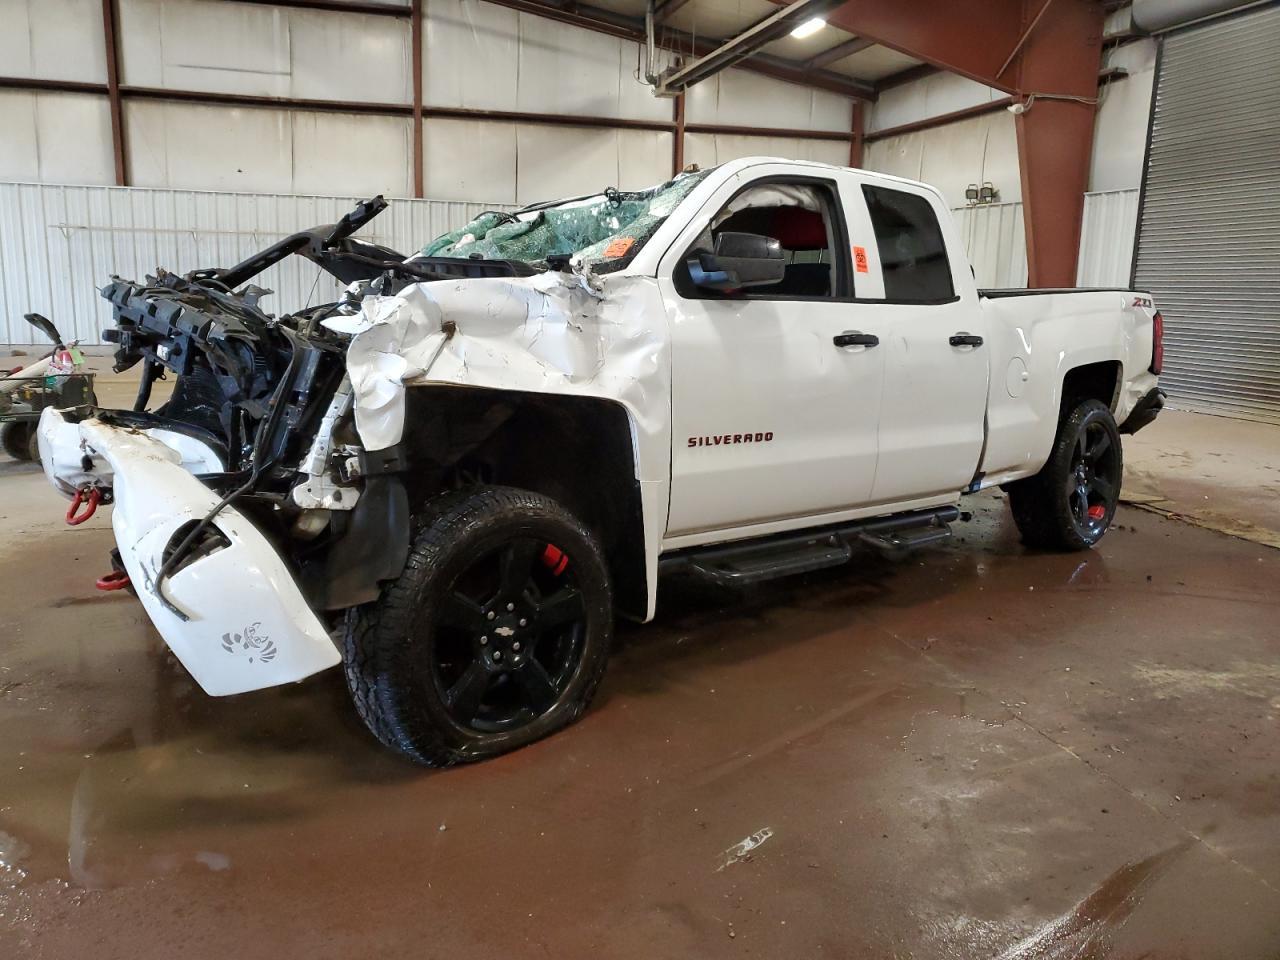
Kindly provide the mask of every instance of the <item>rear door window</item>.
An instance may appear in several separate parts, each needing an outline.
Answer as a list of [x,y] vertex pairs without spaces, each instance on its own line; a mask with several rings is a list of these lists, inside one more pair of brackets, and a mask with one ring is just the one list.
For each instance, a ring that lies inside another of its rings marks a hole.
[[945,302],[954,299],[954,288],[944,239],[933,207],[924,196],[879,186],[863,185],[863,190],[875,235],[883,274],[886,300],[911,303]]

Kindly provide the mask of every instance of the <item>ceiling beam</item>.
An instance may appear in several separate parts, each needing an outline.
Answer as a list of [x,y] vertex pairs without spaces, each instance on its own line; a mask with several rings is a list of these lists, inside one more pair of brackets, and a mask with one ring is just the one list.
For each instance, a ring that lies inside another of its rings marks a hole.
[[[645,34],[643,18],[632,17],[601,8],[578,4],[572,9],[560,9],[538,0],[484,0],[490,3],[644,44]],[[852,98],[876,100],[877,92],[874,84],[830,71],[808,69],[803,63],[757,52],[736,65],[740,68],[789,82],[837,93]],[[714,51],[723,41],[696,37],[680,30],[664,28],[658,32],[657,46],[684,56],[704,56]]]
[[289,7],[301,9],[395,17],[405,19],[412,16],[412,8],[408,3],[401,5],[384,4],[372,2],[359,2],[359,0],[237,0],[237,2],[256,4],[275,7]]
[[659,79],[657,91],[660,95],[668,95],[673,91],[681,91],[726,69],[750,57],[763,47],[787,35],[799,25],[811,19],[824,17],[828,12],[843,4],[847,0],[795,0],[787,6],[749,26],[733,37],[720,42],[710,53],[665,72]]
[[939,68],[929,63],[921,63],[886,76],[876,82],[877,90],[881,91],[899,86],[942,72]]
[[915,0],[911,3],[849,2],[827,16],[828,23],[855,35],[867,38],[938,68],[953,72],[1012,95],[1024,109],[1015,117],[1028,260],[1029,286],[1038,287],[1070,286],[1074,281],[1093,137],[1105,10],[1096,0]]
[[874,45],[874,41],[859,37],[853,37],[818,54],[805,62],[805,67],[809,69],[819,69],[844,59]]
[[657,6],[654,12],[656,23],[663,23],[667,21],[692,0],[666,0]]

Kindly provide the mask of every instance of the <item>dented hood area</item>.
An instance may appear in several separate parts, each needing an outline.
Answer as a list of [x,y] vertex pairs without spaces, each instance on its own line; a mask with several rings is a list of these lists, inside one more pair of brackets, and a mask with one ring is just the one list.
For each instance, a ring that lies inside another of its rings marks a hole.
[[[362,442],[373,451],[398,444],[404,430],[407,388],[427,383],[592,397],[614,401],[628,409],[638,446],[665,445],[668,363],[665,331],[654,326],[665,322],[656,282],[652,278],[622,274],[597,278],[577,272],[546,272],[532,277],[476,279],[413,284],[393,296],[365,296],[359,315],[328,317],[323,326],[335,332],[352,336],[345,358],[355,397],[355,420]],[[653,457],[640,456],[640,464],[653,464]]]

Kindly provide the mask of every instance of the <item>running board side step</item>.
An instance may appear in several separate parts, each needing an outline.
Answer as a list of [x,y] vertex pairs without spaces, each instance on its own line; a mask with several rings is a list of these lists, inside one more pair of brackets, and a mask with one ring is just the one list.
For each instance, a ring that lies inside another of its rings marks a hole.
[[952,506],[859,521],[704,548],[693,548],[664,556],[659,563],[659,574],[684,572],[720,585],[742,585],[841,565],[852,560],[855,544],[866,544],[894,556],[951,537],[949,524],[960,517],[959,508]]

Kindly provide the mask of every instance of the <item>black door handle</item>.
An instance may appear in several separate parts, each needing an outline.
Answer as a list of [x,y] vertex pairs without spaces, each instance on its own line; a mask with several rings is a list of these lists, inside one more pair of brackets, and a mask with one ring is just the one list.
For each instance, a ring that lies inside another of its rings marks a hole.
[[871,334],[866,334],[856,331],[847,331],[833,337],[833,342],[837,347],[858,346],[873,347],[879,344],[878,336]]
[[982,345],[984,341],[982,337],[977,335],[973,335],[966,332],[960,332],[953,335],[948,339],[951,346],[972,346],[977,347]]

